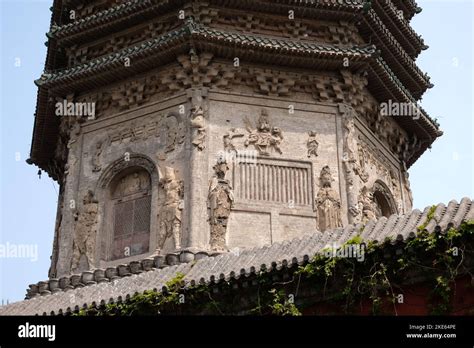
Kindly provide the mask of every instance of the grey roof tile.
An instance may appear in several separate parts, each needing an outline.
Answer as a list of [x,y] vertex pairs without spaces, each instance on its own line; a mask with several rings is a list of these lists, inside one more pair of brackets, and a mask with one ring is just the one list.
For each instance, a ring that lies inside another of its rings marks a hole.
[[[269,271],[273,265],[281,266],[285,259],[290,266],[295,258],[299,263],[303,261],[305,256],[312,257],[323,250],[327,245],[334,242],[341,245],[360,233],[361,225],[353,225],[331,231],[318,232],[295,239],[259,248],[245,249],[238,253],[231,252],[213,257],[201,259],[193,263],[183,264],[147,271],[107,282],[59,292],[44,296],[38,296],[31,299],[0,307],[0,315],[22,315],[47,314],[63,312],[88,304],[113,301],[145,291],[155,289],[159,290],[179,273],[183,274],[187,286],[198,283],[202,280],[208,283],[213,279],[218,280],[222,277],[227,280],[240,277],[242,269],[246,276],[253,271],[259,272],[263,264]],[[366,241],[374,240],[383,241],[387,236],[395,239],[398,235],[406,238],[417,231],[417,227],[425,222],[430,206],[423,211],[415,210],[403,216],[392,215],[389,219],[384,217],[376,221],[369,221],[362,233],[362,238]],[[432,232],[440,224],[446,228],[452,225],[458,227],[465,221],[474,220],[474,205],[472,199],[465,198],[459,204],[453,200],[447,206],[440,204],[436,206],[435,217],[428,225],[428,230]]]

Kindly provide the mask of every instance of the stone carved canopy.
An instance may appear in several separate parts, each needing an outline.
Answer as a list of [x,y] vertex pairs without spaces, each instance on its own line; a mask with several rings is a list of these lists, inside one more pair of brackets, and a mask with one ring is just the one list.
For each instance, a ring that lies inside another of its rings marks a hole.
[[121,172],[127,168],[135,167],[139,167],[145,169],[151,176],[153,182],[155,178],[158,181],[158,172],[155,163],[147,156],[141,154],[131,153],[130,154],[126,154],[109,165],[104,171],[98,181],[97,188],[102,189],[106,189],[110,184],[117,174]]
[[377,180],[372,188],[372,193],[373,199],[375,203],[376,209],[376,216],[381,217],[383,216],[388,217],[394,214],[398,213],[397,205],[393,195],[388,186],[382,180]]

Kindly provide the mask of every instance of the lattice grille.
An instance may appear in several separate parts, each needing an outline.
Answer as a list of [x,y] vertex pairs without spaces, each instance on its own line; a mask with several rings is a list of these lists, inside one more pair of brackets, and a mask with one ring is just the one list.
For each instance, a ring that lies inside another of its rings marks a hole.
[[133,221],[132,217],[133,211],[133,201],[126,202],[115,204],[114,234],[114,237],[117,237],[132,234],[133,230]]
[[297,205],[312,205],[312,188],[311,169],[310,164],[301,163],[299,165],[291,163],[273,163],[269,161],[259,160],[258,163],[239,163],[234,172],[235,176],[234,180],[235,190],[238,199],[244,200],[263,201],[287,204],[291,202]]
[[150,228],[150,218],[151,198],[152,197],[148,196],[135,200],[134,214],[133,223],[134,227],[133,229],[134,233],[138,233],[149,232]]
[[142,254],[149,250],[149,240],[151,208],[151,196],[145,196],[124,202],[116,203],[114,209],[114,238],[112,250],[112,259],[114,260],[130,256]]

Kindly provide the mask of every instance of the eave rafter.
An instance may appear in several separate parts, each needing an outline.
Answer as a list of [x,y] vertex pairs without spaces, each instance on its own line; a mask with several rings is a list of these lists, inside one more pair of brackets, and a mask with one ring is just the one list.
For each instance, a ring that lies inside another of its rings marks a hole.
[[409,55],[413,58],[415,58],[424,50],[428,48],[425,44],[421,36],[416,33],[405,18],[401,16],[396,7],[391,0],[378,0],[372,2],[372,7],[378,14]]
[[[377,30],[377,34],[381,36],[377,43],[388,42],[382,46],[389,46],[383,53],[386,60],[399,75],[401,79],[417,99],[428,89],[432,87],[428,76],[421,71],[381,20],[366,0],[346,0],[342,1],[336,0],[321,1],[307,0],[296,1],[292,0],[276,0],[272,2],[271,11],[276,14],[287,15],[289,10],[294,10],[297,17],[312,18],[332,18],[336,20],[346,20],[365,23],[366,37],[371,41],[371,33],[366,30]],[[110,32],[116,32],[122,28],[126,28],[144,18],[150,18],[157,15],[166,13],[173,9],[182,8],[189,0],[175,0],[171,2],[167,0],[133,0],[127,3],[102,11],[73,23],[53,28],[47,35],[60,46],[78,45],[91,39],[106,35]],[[250,11],[269,12],[268,1],[264,0],[210,0],[209,5],[218,6],[224,5],[228,8]]]
[[[198,45],[208,45],[217,44],[242,50],[243,56],[248,55],[251,48],[260,51],[258,52],[273,54],[272,58],[292,57],[293,60],[299,57],[309,63],[317,65],[317,62],[331,62],[332,66],[341,66],[343,58],[349,58],[354,63],[365,62],[377,52],[375,46],[345,48],[329,45],[325,45],[254,35],[208,28],[189,19],[180,28],[138,45],[124,49],[120,51],[65,70],[45,73],[35,83],[39,86],[47,87],[61,93],[72,88],[76,88],[81,83],[81,79],[99,80],[99,74],[123,71],[128,74],[137,72],[132,69],[124,68],[123,59],[128,58],[136,65],[151,58],[161,57],[166,54],[168,50],[175,49],[180,50],[176,47],[192,40]],[[313,58],[318,60],[313,62]]]
[[[98,35],[103,36],[111,32],[115,32],[122,28],[126,28],[135,23],[173,9],[181,7],[190,0],[132,0],[124,4],[119,5],[65,25],[59,26],[53,26],[48,34],[49,38],[57,40],[63,46],[81,43]],[[288,14],[289,10],[293,9],[296,15],[315,18],[319,17],[332,16],[336,18],[347,19],[354,18],[365,9],[365,0],[327,0],[323,2],[311,0],[288,1],[282,0],[274,0],[270,9],[268,1],[262,0],[210,0],[210,5],[224,5],[230,8],[238,8],[248,10],[269,11]]]
[[370,9],[366,14],[363,21],[361,21],[359,25],[361,33],[368,41],[373,43],[382,50],[382,54],[387,62],[391,65],[392,69],[396,70],[400,77],[410,90],[414,97],[418,99],[422,96],[427,89],[432,87],[429,76],[421,71],[414,61],[406,52],[397,40],[388,29],[374,10]]
[[418,5],[415,0],[392,0],[394,4],[399,10],[403,11],[405,19],[410,20],[417,14],[421,12],[422,10]]
[[[183,7],[191,0],[132,0],[66,25],[55,25],[61,22],[60,17],[66,6],[77,0],[54,0],[53,17],[49,36],[48,57],[45,66],[45,73],[37,83],[39,87],[37,108],[30,162],[34,163],[58,180],[56,164],[52,155],[57,138],[58,122],[53,116],[51,97],[71,91],[85,90],[109,83],[175,60],[177,55],[189,52],[190,46],[202,51],[211,51],[217,56],[229,58],[238,55],[246,60],[267,64],[276,64],[315,69],[338,70],[344,57],[350,59],[352,69],[364,68],[369,71],[369,90],[380,101],[390,99],[415,103],[430,85],[428,76],[421,72],[412,59],[423,47],[423,40],[412,30],[407,21],[408,16],[393,19],[385,25],[384,18],[398,12],[396,6],[405,13],[415,13],[415,2],[410,0],[402,7],[397,0],[381,0],[371,7],[368,0],[274,0],[269,7],[269,0],[208,0],[208,5],[249,11],[268,12],[283,15],[293,8],[296,16],[301,18],[341,20],[355,23],[380,36],[368,41],[377,45],[383,55],[372,45],[356,47],[343,47],[310,43],[305,41],[281,39],[254,34],[245,34],[208,28],[196,23],[183,22],[183,27],[140,44],[68,69],[59,70],[57,48],[85,43],[121,30]],[[407,165],[412,164],[441,133],[437,123],[432,121],[423,110],[419,121],[408,118],[397,120],[404,127],[411,127],[416,135],[423,140],[424,144]],[[124,69],[123,57],[133,58],[132,68]],[[392,25],[402,26],[394,31]]]
[[[374,46],[346,48],[280,39],[258,35],[243,34],[236,32],[212,29],[188,19],[182,27],[159,37],[136,46],[124,49],[115,53],[66,70],[44,74],[36,83],[41,87],[46,88],[53,94],[57,95],[66,94],[72,91],[85,90],[123,78],[150,69],[157,64],[161,65],[171,62],[177,54],[184,53],[192,46],[202,50],[209,50],[225,58],[232,58],[236,53],[245,60],[251,60],[261,63],[273,63],[278,59],[278,64],[304,67],[308,68],[335,70],[340,69],[344,58],[349,58],[354,69],[369,65],[376,82],[371,86],[373,94],[380,100],[392,99],[416,104],[416,100],[404,86],[383,60]],[[418,133],[427,135],[433,141],[439,134],[438,126],[424,113],[417,125]],[[124,66],[123,61],[127,57],[133,62],[133,68]]]

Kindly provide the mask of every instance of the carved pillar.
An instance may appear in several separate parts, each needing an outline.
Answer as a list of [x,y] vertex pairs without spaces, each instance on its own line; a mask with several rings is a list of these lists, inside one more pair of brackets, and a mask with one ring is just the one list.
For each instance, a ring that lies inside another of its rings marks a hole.
[[[75,223],[74,214],[78,204],[77,198],[80,174],[81,161],[82,137],[80,133],[81,129],[80,125],[77,121],[69,124],[69,132],[68,136],[69,140],[67,145],[68,153],[63,183],[64,188],[62,214],[61,224],[58,228],[58,241],[57,243],[58,251],[56,267],[56,278],[70,274],[73,244],[73,230]],[[69,120],[63,118],[62,122],[68,122]]]
[[202,249],[207,245],[209,226],[207,222],[207,193],[208,161],[208,150],[206,132],[208,132],[208,111],[209,107],[207,99],[208,89],[200,87],[188,90],[189,105],[188,136],[186,140],[186,155],[189,159],[189,164],[186,168],[184,189],[185,193],[185,215],[183,218],[183,230],[184,236],[183,243],[183,247]]
[[357,222],[357,217],[361,214],[358,207],[357,186],[357,177],[356,172],[359,161],[358,158],[358,152],[357,139],[355,125],[355,112],[352,107],[342,104],[340,106],[340,111],[342,114],[343,133],[342,131],[343,143],[343,154],[342,159],[345,176],[347,187],[348,209],[348,215],[349,223]]
[[64,187],[61,183],[60,190],[58,199],[56,219],[53,246],[51,257],[51,264],[48,273],[48,278],[57,278],[57,266],[59,250],[59,234],[61,227],[63,210],[64,208]]
[[[97,231],[98,205],[98,201],[94,198],[94,194],[90,189],[84,198],[82,207],[76,215],[77,221],[74,229],[73,254],[71,265],[71,272],[82,271],[88,269],[93,269],[95,266],[95,255]],[[81,259],[85,258],[86,266],[82,267]]]

